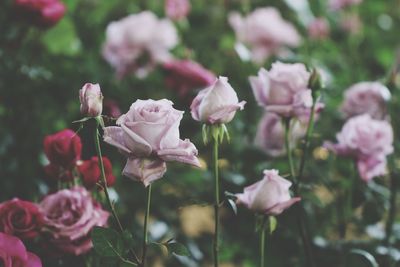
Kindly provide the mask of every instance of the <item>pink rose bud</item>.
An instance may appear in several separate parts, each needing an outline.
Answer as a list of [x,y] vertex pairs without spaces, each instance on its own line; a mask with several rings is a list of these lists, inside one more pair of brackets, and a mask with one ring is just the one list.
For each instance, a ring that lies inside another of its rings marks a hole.
[[326,18],[320,17],[312,21],[308,26],[308,35],[313,39],[324,39],[328,37],[330,32],[330,29],[328,21],[327,22]]
[[34,254],[27,251],[24,245],[21,240],[16,237],[0,232],[0,263],[5,267],[42,267],[41,259]]
[[47,238],[54,248],[63,253],[71,254],[77,256],[84,254],[90,251],[93,246],[90,235],[91,230],[96,226],[106,226],[109,215],[107,211],[103,210],[100,204],[95,201],[87,190],[82,187],[73,187],[75,188],[61,190],[47,196],[40,202],[40,206],[45,216],[45,221]]
[[323,145],[337,154],[343,156],[351,157],[356,160],[359,173],[363,180],[368,181],[377,176],[385,175],[386,171],[386,157],[393,152],[393,131],[392,127],[387,121],[375,120],[368,114],[364,114],[349,119],[344,125],[340,133],[336,136],[338,143],[334,144],[327,142]]
[[252,185],[245,188],[243,193],[239,194],[236,194],[238,204],[242,204],[254,212],[269,215],[278,215],[301,199],[297,197],[293,199],[290,195],[289,189],[292,183],[278,175],[278,170],[264,170],[264,178]]
[[341,110],[347,118],[363,114],[369,114],[372,118],[377,119],[384,119],[387,114],[387,102],[391,99],[391,94],[387,87],[379,82],[361,82],[353,85],[345,91],[344,96],[344,100],[341,106]]
[[180,140],[179,125],[184,113],[173,108],[173,103],[167,99],[157,100],[138,100],[132,104],[129,111],[117,120],[117,126],[110,127],[106,127],[104,131],[104,141],[118,148],[122,154],[126,155],[128,159],[122,174],[128,177],[140,181],[146,186],[152,182],[162,177],[166,170],[166,161],[176,161],[197,166],[199,166],[196,147],[191,143],[189,139]]
[[364,0],[329,0],[329,4],[330,9],[334,10],[338,10],[343,9],[350,6],[355,5],[361,4],[360,3]]
[[228,82],[228,78],[220,76],[212,85],[200,91],[199,93],[193,101],[190,108],[193,119],[206,123],[215,124],[228,123],[233,119],[235,114],[238,109],[242,110],[246,102],[244,101],[239,102],[236,92]]
[[103,97],[99,84],[96,84],[86,83],[79,92],[79,98],[81,103],[80,110],[82,114],[82,115],[90,117],[96,117],[101,115],[103,107]]
[[190,2],[189,0],[165,0],[165,12],[168,17],[173,20],[180,20],[186,17],[190,11],[191,7]]
[[244,18],[238,13],[234,12],[229,15],[229,22],[235,32],[238,42],[246,45],[250,48],[252,61],[259,64],[264,63],[270,56],[275,55],[286,54],[286,47],[298,47],[302,41],[299,33],[291,23],[283,19],[278,9],[271,7],[267,7],[265,8],[258,8]]

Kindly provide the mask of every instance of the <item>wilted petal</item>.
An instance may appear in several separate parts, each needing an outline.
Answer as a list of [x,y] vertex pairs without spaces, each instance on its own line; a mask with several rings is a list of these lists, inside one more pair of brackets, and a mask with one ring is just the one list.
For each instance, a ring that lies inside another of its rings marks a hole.
[[167,170],[165,162],[161,160],[154,160],[143,158],[128,158],[127,162],[123,171],[123,175],[143,183],[147,187],[151,183],[156,180],[161,179]]
[[293,198],[285,202],[279,203],[271,208],[265,211],[266,214],[273,215],[278,215],[282,213],[285,210],[291,206],[295,203],[300,201],[302,199],[298,197],[295,198]]
[[198,152],[196,148],[193,143],[191,143],[189,139],[184,139],[186,140],[180,140],[179,145],[179,146],[175,148],[165,149],[158,151],[157,153],[160,158],[165,161],[175,161],[193,165],[199,167],[201,166],[197,157]]

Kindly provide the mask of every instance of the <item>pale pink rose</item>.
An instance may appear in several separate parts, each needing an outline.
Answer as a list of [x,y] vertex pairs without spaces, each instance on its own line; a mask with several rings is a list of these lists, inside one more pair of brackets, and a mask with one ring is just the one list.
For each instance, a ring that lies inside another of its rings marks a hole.
[[191,105],[191,112],[193,119],[206,123],[213,124],[228,123],[233,119],[235,114],[238,109],[242,110],[246,102],[244,101],[239,102],[237,95],[232,86],[228,82],[228,78],[220,76],[212,85],[200,91],[196,97],[193,101]]
[[[266,112],[260,122],[258,126],[257,133],[255,139],[255,145],[262,149],[265,153],[272,157],[277,157],[285,155],[286,151],[285,146],[285,131],[283,123],[282,118],[274,113]],[[298,140],[304,136],[306,131],[307,125],[302,123],[298,121],[293,121],[291,127],[290,136],[292,145],[295,145]]]
[[291,187],[292,183],[278,175],[278,170],[264,170],[264,178],[261,180],[245,188],[243,193],[239,194],[236,194],[238,204],[243,204],[249,209],[257,213],[269,215],[279,215],[295,203],[301,200],[299,197],[291,198],[289,188]]
[[356,5],[360,4],[363,0],[329,0],[329,4],[330,9],[335,10],[339,10],[345,8],[349,6]]
[[372,119],[369,114],[364,114],[349,119],[342,128],[341,132],[337,134],[337,145],[326,141],[325,146],[339,155],[351,157],[356,160],[360,175],[363,180],[368,181],[377,176],[384,175],[386,172],[386,156],[393,153],[393,130],[391,125],[386,121]]
[[94,117],[100,116],[102,112],[103,106],[103,97],[99,84],[96,84],[86,83],[79,92],[79,97],[81,105],[80,108],[81,113],[85,116]]
[[186,17],[189,13],[191,8],[190,1],[188,0],[165,0],[165,12],[167,16],[168,17],[173,20],[180,20]]
[[293,25],[282,18],[280,13],[276,8],[270,7],[263,8],[258,8],[244,18],[238,13],[234,12],[229,15],[229,22],[236,34],[237,41],[246,45],[251,49],[252,59],[255,63],[261,64],[272,55],[276,55],[284,53],[287,47],[298,47],[301,42],[301,37]]
[[132,104],[129,111],[120,117],[117,121],[118,126],[106,127],[104,131],[104,141],[118,148],[120,152],[127,156],[128,160],[123,172],[124,175],[133,179],[141,181],[145,186],[162,177],[166,170],[166,166],[165,161],[177,161],[196,166],[200,166],[197,157],[197,148],[187,139],[184,140],[180,139],[179,126],[184,113],[172,107],[173,103],[165,99],[159,101],[151,100],[138,100]]
[[308,29],[308,35],[313,39],[324,39],[328,37],[330,33],[330,27],[328,22],[326,18],[322,17],[318,17],[320,18],[315,18],[308,26],[307,31]]
[[363,25],[360,17],[356,14],[346,14],[342,16],[341,15],[340,23],[340,27],[345,31],[353,35],[356,34],[358,34],[361,30]]
[[8,267],[42,267],[41,260],[34,254],[27,251],[24,245],[21,240],[16,237],[0,232],[0,262],[1,266]]
[[177,45],[178,41],[177,31],[171,21],[167,19],[158,19],[151,11],[145,11],[137,14],[130,15],[118,21],[112,22],[107,26],[106,33],[106,40],[103,49],[103,56],[116,70],[118,78],[122,77],[130,72],[134,72],[139,77],[145,77],[157,64],[169,61],[172,57],[169,51]]
[[[267,111],[272,112],[284,117],[291,117],[295,116],[302,119],[309,117],[312,104],[312,98],[311,91],[308,86],[310,75],[304,64],[298,63],[292,64],[288,64],[280,62],[273,63],[270,71],[261,68],[257,76],[248,77],[257,102],[260,106],[264,107]],[[322,104],[318,103],[316,107],[317,114],[322,108]]]
[[346,90],[344,94],[344,100],[341,107],[341,110],[347,118],[363,114],[369,114],[372,118],[377,119],[384,119],[387,114],[387,109],[386,105],[389,100],[391,96],[390,92],[386,86],[379,82],[361,82],[353,85]]
[[93,246],[90,236],[90,231],[96,226],[105,226],[109,217],[109,213],[101,208],[101,205],[95,201],[87,190],[82,187],[76,187],[74,188],[61,190],[53,194],[48,195],[41,201],[40,206],[45,216],[45,225],[49,240],[53,247],[61,252],[76,255],[81,255],[87,253]]

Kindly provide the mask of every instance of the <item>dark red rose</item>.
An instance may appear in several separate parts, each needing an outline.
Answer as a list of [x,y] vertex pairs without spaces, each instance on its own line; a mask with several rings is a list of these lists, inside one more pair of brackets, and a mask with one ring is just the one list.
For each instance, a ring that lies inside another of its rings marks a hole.
[[56,24],[64,15],[66,11],[66,8],[64,4],[58,0],[15,0],[14,3],[17,8],[32,22],[40,26],[52,26]]
[[186,60],[176,60],[165,63],[163,66],[167,73],[167,76],[165,80],[166,85],[172,89],[177,90],[180,97],[186,97],[191,90],[196,89],[201,89],[210,85],[216,80],[216,76],[213,73],[194,61]]
[[25,240],[30,239],[37,237],[44,223],[44,216],[40,211],[37,205],[31,202],[20,200],[16,198],[15,199],[1,203],[0,206],[0,232],[3,232],[7,234],[13,235]]
[[72,181],[74,177],[72,171],[72,169],[64,169],[63,167],[53,164],[49,164],[44,167],[45,174],[46,174],[48,178],[53,179],[57,180],[56,181],[60,180],[65,182]]
[[[93,188],[100,180],[101,182],[101,174],[100,169],[98,163],[98,159],[97,157],[93,157],[89,160],[83,161],[78,167],[79,172],[82,174],[83,182],[86,188]],[[103,161],[105,172],[107,182],[107,186],[112,186],[115,182],[115,177],[112,172],[112,165],[109,159],[105,157],[103,157]]]
[[55,134],[46,136],[44,140],[44,151],[47,157],[51,164],[55,165],[60,166],[67,170],[73,168],[76,164],[76,162],[80,159],[82,146],[80,137],[73,131],[69,129],[64,130],[56,133]]

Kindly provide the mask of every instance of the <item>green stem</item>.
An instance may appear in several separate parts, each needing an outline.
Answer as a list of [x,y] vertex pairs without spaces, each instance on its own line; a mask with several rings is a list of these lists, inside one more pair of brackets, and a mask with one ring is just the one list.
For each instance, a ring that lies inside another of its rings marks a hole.
[[261,267],[265,267],[265,243],[266,233],[266,229],[265,227],[261,230],[260,237],[260,256],[261,254],[260,265]]
[[390,241],[393,230],[393,225],[395,220],[396,214],[396,209],[397,189],[397,184],[396,177],[395,173],[392,172],[390,175],[390,204],[388,218],[386,225],[386,229],[385,244],[388,245],[390,244]]
[[213,157],[214,165],[215,187],[215,201],[214,205],[215,215],[215,229],[213,246],[214,266],[214,267],[218,267],[219,265],[218,253],[219,251],[219,207],[220,203],[219,188],[219,177],[218,156],[218,135],[213,138],[214,143],[213,144]]
[[148,238],[148,221],[150,212],[151,200],[151,195],[152,185],[150,184],[147,189],[147,204],[145,216],[144,221],[144,231],[143,238],[142,257],[141,266],[144,267],[145,267],[146,261],[147,250]]
[[296,181],[296,177],[294,163],[293,158],[292,151],[290,147],[290,125],[291,119],[289,118],[287,119],[285,119],[285,148],[287,153],[289,164],[291,177],[293,182],[295,183]]

